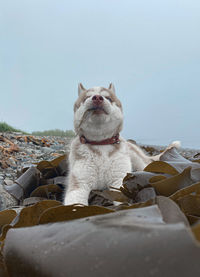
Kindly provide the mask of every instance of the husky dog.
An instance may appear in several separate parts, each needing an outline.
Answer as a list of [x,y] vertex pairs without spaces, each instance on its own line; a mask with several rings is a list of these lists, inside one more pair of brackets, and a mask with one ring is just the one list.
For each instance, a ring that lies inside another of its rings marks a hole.
[[[71,150],[69,156],[69,167],[68,187],[65,195],[64,204],[69,205],[77,203],[81,204],[88,205],[88,199],[90,191],[97,189],[102,190],[111,186],[118,188],[122,185],[122,181],[128,172],[143,170],[151,161],[159,160],[160,155],[150,157],[143,152],[138,146],[127,141],[119,135],[123,125],[123,115],[121,103],[115,93],[114,85],[111,83],[108,89],[103,87],[94,87],[88,90],[84,88],[82,84],[79,84],[78,91],[79,96],[74,106],[74,124],[76,136],[71,145]],[[167,149],[179,146],[179,142],[173,142]]]

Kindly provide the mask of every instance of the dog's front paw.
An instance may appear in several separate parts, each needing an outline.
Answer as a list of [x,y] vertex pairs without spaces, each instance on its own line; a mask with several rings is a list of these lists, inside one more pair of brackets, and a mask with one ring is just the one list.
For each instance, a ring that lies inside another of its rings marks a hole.
[[75,204],[88,205],[88,199],[89,193],[87,191],[79,189],[75,189],[77,190],[68,191],[70,192],[67,191],[64,199],[64,205],[73,205]]

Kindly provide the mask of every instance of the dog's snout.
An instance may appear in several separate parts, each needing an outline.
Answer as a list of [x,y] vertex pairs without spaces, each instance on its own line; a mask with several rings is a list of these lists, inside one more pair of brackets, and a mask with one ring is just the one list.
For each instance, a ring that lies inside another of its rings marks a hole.
[[96,105],[101,105],[104,100],[102,96],[100,95],[94,95],[92,98],[93,103]]

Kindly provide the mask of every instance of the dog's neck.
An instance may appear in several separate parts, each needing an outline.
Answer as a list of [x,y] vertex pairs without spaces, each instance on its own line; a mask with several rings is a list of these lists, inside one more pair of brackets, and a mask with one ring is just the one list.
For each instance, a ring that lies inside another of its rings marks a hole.
[[80,136],[80,142],[83,144],[99,145],[104,145],[115,144],[119,144],[120,142],[119,138],[119,134],[115,134],[117,135],[110,137],[112,138],[108,138],[103,140],[94,141],[88,140],[85,136],[81,135],[83,136]]
[[78,131],[78,133],[76,129],[76,133],[79,137],[83,136],[89,141],[101,141],[112,138],[113,137],[120,133],[122,129],[122,120],[121,122],[113,121],[115,122],[110,122],[106,124],[96,124],[92,122],[83,122],[81,126]]

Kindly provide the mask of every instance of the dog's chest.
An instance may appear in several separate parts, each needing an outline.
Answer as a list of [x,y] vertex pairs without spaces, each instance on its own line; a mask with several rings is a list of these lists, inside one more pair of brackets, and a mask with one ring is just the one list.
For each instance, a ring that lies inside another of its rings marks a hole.
[[131,161],[129,156],[127,150],[125,143],[114,145],[103,145],[99,146],[89,145],[82,145],[77,149],[77,153],[83,158],[79,161],[79,165],[81,169],[81,173],[86,180],[94,185],[94,189],[99,189],[111,186],[119,187],[121,184],[123,178],[125,177],[126,173],[131,171]]

